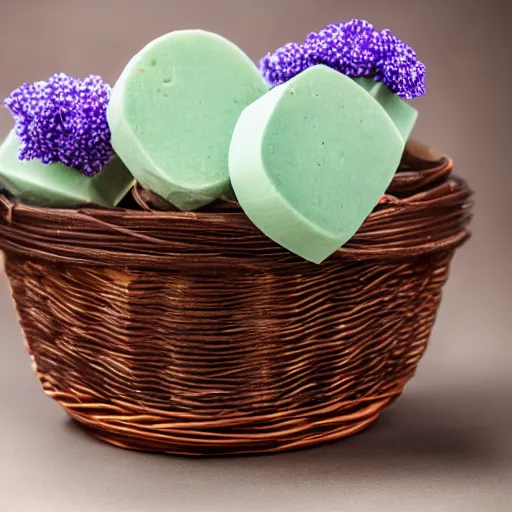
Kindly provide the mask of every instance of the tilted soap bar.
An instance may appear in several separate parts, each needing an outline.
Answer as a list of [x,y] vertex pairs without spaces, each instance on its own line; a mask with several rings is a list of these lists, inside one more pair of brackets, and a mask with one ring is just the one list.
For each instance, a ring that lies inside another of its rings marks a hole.
[[114,156],[101,171],[92,177],[88,177],[60,163],[44,164],[39,160],[22,160],[18,159],[19,140],[13,129],[0,147],[0,185],[14,196],[19,202],[32,205],[51,207],[66,207],[77,206],[84,203],[91,203],[108,207],[116,206],[131,188],[135,181],[125,166],[118,157]]
[[382,82],[377,82],[371,79],[365,78],[356,78],[353,80],[366,90],[386,111],[396,126],[402,137],[405,143],[408,139],[413,129],[418,116],[418,112],[397,95],[391,92],[389,88]]
[[199,30],[185,30],[167,34],[150,43],[131,59],[113,89],[107,113],[113,147],[142,186],[158,194],[180,209],[191,210],[212,202],[229,190],[228,152],[233,131],[238,118],[244,108],[269,90],[254,63],[236,46],[219,35]]
[[236,125],[230,149],[229,166],[232,184],[240,205],[254,224],[271,239],[296,254],[312,262],[320,263],[352,237],[384,193],[398,166],[404,146],[403,138],[387,113],[377,101],[350,78],[325,66],[314,66],[274,89],[245,109]]

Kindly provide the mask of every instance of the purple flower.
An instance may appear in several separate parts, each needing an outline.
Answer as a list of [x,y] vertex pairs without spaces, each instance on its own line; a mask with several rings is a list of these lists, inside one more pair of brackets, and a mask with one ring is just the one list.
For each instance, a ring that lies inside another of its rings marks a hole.
[[425,85],[425,80],[426,68],[423,62],[419,61],[414,50],[394,35],[388,30],[383,30],[380,34],[380,38],[382,46],[382,56],[377,66],[377,70],[379,77],[389,88],[393,92],[406,99],[411,99],[425,94],[426,90]]
[[262,74],[269,84],[275,86],[283,83],[313,65],[324,64],[350,77],[368,77],[385,83],[392,92],[407,100],[425,94],[425,65],[417,59],[416,54],[409,46],[386,30],[378,32],[368,21],[354,19],[344,23],[330,24],[320,31],[309,34],[303,43],[289,43],[272,54],[267,54],[261,61],[260,68]]
[[111,88],[99,76],[90,76],[82,80],[60,73],[52,76],[46,81],[41,81],[30,84],[23,84],[4,100],[5,105],[11,110],[15,121],[15,131],[21,142],[18,156],[22,160],[40,159],[45,164],[60,162],[69,167],[77,170],[87,176],[92,176],[101,170],[114,154],[110,141],[110,133],[106,116],[106,110],[111,94]]
[[370,76],[381,54],[378,34],[370,23],[362,20],[352,20],[348,22],[336,25],[329,25],[319,32],[309,34],[304,45],[310,48],[309,55],[314,64],[324,64],[348,76]]
[[267,54],[261,61],[261,70],[264,77],[270,85],[278,85],[287,81],[304,70],[308,68],[311,64],[309,53],[307,48],[303,45],[291,42],[279,49],[273,54]]

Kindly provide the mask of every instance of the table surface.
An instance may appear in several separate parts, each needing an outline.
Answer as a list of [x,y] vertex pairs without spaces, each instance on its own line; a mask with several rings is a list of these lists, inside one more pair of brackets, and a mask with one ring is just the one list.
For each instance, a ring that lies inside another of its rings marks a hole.
[[442,329],[436,329],[417,376],[412,380],[403,396],[366,432],[339,442],[293,453],[259,457],[199,460],[131,452],[109,446],[90,437],[71,421],[58,405],[45,396],[32,372],[12,305],[5,276],[0,275],[0,319],[2,327],[0,369],[0,512],[91,511],[258,511],[332,511],[459,512],[504,512],[512,510],[512,444],[510,440],[512,421],[509,378],[507,371],[495,371],[491,378],[479,378],[473,362],[472,379],[464,379],[461,368],[471,371],[470,364],[444,366],[439,359]]

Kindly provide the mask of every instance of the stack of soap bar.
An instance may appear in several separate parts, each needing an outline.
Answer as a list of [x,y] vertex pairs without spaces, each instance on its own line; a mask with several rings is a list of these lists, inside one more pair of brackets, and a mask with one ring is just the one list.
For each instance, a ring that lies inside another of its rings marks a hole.
[[244,110],[235,128],[229,155],[229,167],[232,184],[240,205],[251,220],[264,234],[287,249],[309,261],[320,263],[352,237],[386,190],[399,164],[404,145],[401,134],[382,106],[369,94],[351,79],[325,66],[321,65],[312,67],[271,91]]
[[402,137],[405,143],[408,139],[413,129],[418,116],[418,111],[409,105],[397,95],[392,93],[386,85],[382,82],[377,82],[371,79],[365,78],[357,78],[353,80],[366,90],[386,111],[396,126]]
[[73,207],[85,203],[91,203],[107,207],[116,206],[131,188],[135,181],[125,166],[118,157],[113,157],[110,161],[99,173],[92,177],[88,177],[59,163],[44,164],[39,160],[22,160],[18,159],[19,140],[13,129],[0,147],[0,185],[22,203],[38,206],[57,207]]
[[131,59],[113,89],[107,115],[112,135],[111,141],[115,150],[142,186],[156,193],[182,210],[194,210],[217,199],[229,191],[228,151],[233,130],[240,114],[244,108],[269,90],[253,62],[237,46],[218,35],[200,30],[185,30],[167,34],[150,43]]

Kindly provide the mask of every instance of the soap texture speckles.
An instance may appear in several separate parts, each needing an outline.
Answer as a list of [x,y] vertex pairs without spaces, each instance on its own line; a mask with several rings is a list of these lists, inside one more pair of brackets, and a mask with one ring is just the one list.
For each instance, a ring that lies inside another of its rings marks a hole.
[[404,145],[403,139],[394,123],[379,103],[353,80],[325,66],[320,65],[312,67],[271,91],[244,110],[236,126],[230,148],[229,167],[232,185],[241,206],[251,221],[272,240],[305,259],[318,264],[351,238],[377,203],[389,184],[398,166]]
[[112,134],[113,147],[142,186],[156,193],[182,210],[193,210],[216,200],[229,190],[228,150],[233,131],[238,118],[243,109],[269,90],[255,65],[237,46],[218,35],[198,30],[187,30],[170,33],[150,43],[131,59],[114,87],[107,115]]

